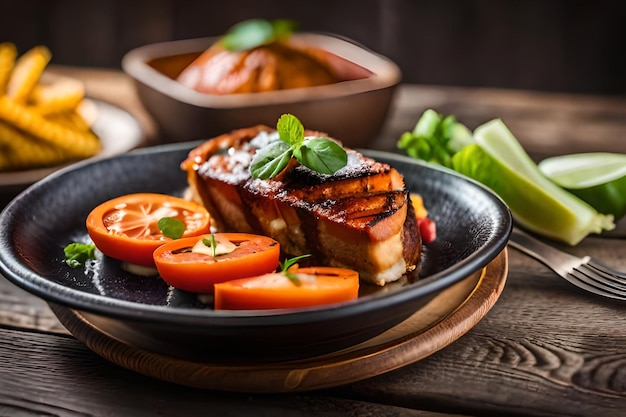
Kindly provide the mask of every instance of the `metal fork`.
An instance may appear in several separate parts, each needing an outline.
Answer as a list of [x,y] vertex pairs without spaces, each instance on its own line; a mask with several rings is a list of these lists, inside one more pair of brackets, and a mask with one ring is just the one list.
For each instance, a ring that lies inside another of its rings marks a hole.
[[606,297],[621,300],[626,300],[626,273],[617,271],[596,260],[587,256],[580,258],[561,251],[533,237],[514,226],[509,242],[509,245],[541,262],[572,284],[589,292]]

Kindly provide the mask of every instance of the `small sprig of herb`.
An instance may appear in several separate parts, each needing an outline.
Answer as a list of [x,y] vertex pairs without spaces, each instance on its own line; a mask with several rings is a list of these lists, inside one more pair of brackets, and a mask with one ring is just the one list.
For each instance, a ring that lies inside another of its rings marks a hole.
[[257,151],[250,166],[251,175],[256,178],[269,179],[279,174],[288,164],[292,156],[301,164],[322,174],[331,175],[347,165],[347,153],[340,145],[330,139],[322,138],[305,138],[303,125],[296,116],[289,114],[282,114],[277,123],[277,129],[280,140],[273,142]]
[[94,244],[90,244],[80,243],[75,242],[69,244],[64,247],[65,263],[69,266],[73,268],[77,268],[84,267],[87,261],[96,259],[95,252],[96,248]]
[[295,21],[286,19],[267,20],[263,19],[249,19],[233,25],[219,41],[220,45],[229,51],[243,51],[272,43],[276,41],[288,39],[296,29],[297,25]]
[[298,286],[302,285],[300,279],[294,274],[288,272],[289,268],[291,267],[299,261],[306,258],[311,256],[310,254],[307,254],[291,258],[286,259],[284,263],[280,262],[281,271],[294,285]]
[[204,238],[202,239],[202,243],[206,246],[210,248],[212,248],[212,255],[214,259],[217,255],[217,245],[215,237],[213,233],[211,233],[209,238]]
[[185,231],[185,223],[179,219],[170,217],[164,217],[158,220],[157,225],[163,235],[169,238],[174,239],[178,239],[182,237]]

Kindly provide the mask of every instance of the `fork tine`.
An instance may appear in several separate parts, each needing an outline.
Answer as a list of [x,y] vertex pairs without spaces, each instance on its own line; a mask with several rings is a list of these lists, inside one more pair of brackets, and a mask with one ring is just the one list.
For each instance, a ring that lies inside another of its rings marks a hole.
[[603,281],[610,285],[626,290],[626,278],[622,278],[607,271],[602,269],[599,269],[587,263],[583,263],[578,267],[582,272],[591,277],[599,281]]
[[596,294],[615,299],[626,300],[626,290],[621,289],[609,284],[602,280],[597,280],[578,269],[574,269],[573,271],[567,274],[568,281],[579,287]]
[[580,258],[551,246],[514,227],[510,237],[509,244],[513,247],[534,258],[550,268],[558,275],[574,285],[586,291],[609,298],[626,301],[626,273],[615,271],[602,263],[587,256]]
[[626,273],[617,271],[603,263],[595,259],[588,259],[590,260],[586,263],[597,270],[601,271],[614,277],[625,280],[621,282],[626,282]]

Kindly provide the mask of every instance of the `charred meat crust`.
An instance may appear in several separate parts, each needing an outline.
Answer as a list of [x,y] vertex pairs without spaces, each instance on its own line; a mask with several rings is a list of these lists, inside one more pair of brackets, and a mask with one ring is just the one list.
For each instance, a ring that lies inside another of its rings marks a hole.
[[[189,185],[195,197],[206,206],[213,218],[213,224],[217,230],[267,234],[279,241],[286,255],[295,256],[309,253],[317,263],[356,269],[363,280],[381,285],[396,280],[419,265],[422,244],[413,207],[401,174],[388,165],[372,160],[353,150],[348,149],[349,165],[331,176],[319,174],[299,164],[291,164],[277,177],[271,180],[262,180],[250,177],[249,164],[256,149],[249,146],[251,140],[264,132],[269,134],[275,131],[267,126],[260,125],[234,131],[207,141],[191,151],[181,166],[187,173]],[[327,136],[319,132],[307,131],[306,136]]]

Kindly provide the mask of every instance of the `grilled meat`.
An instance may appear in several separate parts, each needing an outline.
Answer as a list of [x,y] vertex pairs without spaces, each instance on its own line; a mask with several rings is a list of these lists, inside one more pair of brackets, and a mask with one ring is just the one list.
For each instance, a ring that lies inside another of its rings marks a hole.
[[[283,252],[289,256],[311,254],[316,263],[350,268],[358,271],[362,280],[380,285],[396,280],[418,267],[421,251],[421,239],[413,208],[401,174],[389,165],[378,162],[348,148],[348,165],[332,175],[319,174],[297,163],[291,163],[279,176],[267,181],[251,177],[248,167],[256,150],[277,138],[276,131],[263,125],[234,131],[210,140],[193,149],[181,166],[187,172],[190,189],[195,197],[206,206],[212,216],[213,224],[218,231],[235,231],[268,235],[280,242]],[[326,136],[319,132],[306,131],[305,136]]]

